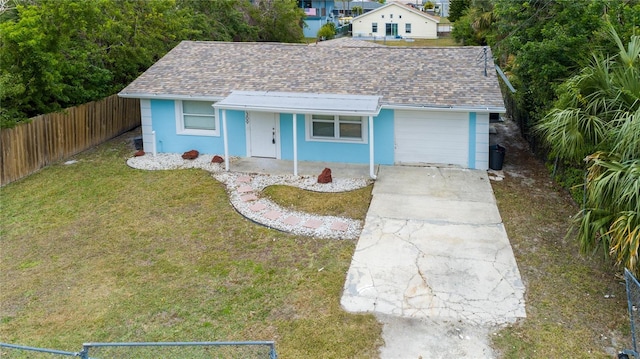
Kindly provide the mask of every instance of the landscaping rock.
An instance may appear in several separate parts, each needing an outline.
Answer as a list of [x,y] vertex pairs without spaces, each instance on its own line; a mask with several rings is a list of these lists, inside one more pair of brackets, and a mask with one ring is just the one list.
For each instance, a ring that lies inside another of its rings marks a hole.
[[224,160],[221,156],[215,155],[212,159],[211,163],[223,163],[224,161]]
[[199,156],[199,152],[196,150],[191,150],[184,153],[183,152],[182,158],[185,159],[191,160],[195,159]]
[[327,168],[325,168],[319,176],[317,182],[320,183],[330,183],[332,182],[331,169]]
[[146,155],[144,154],[146,153],[142,150],[138,150],[138,151],[134,153],[134,157],[138,157]]

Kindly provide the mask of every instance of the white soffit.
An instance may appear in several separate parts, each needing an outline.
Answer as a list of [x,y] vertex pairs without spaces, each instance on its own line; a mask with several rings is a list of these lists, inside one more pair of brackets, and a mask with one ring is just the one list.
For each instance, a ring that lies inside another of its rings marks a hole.
[[377,116],[380,111],[380,96],[326,94],[318,94],[260,91],[233,91],[229,96],[214,104],[216,108],[221,109],[298,114],[323,114],[365,116]]

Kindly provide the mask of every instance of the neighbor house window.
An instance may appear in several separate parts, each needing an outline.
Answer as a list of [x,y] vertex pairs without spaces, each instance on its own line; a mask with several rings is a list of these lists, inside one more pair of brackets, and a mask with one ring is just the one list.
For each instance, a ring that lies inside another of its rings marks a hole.
[[409,23],[408,22],[405,26],[405,32],[407,33],[411,33],[411,24]]
[[376,23],[372,23],[372,31],[373,33],[377,33],[378,29],[378,24]]
[[308,116],[307,137],[308,140],[325,140],[336,141],[359,142],[366,142],[366,122],[363,117],[357,116],[320,115],[312,115]]
[[212,106],[214,102],[185,100],[183,101],[176,101],[176,112],[177,134],[195,135],[218,136],[219,134],[219,122],[215,114],[214,108]]

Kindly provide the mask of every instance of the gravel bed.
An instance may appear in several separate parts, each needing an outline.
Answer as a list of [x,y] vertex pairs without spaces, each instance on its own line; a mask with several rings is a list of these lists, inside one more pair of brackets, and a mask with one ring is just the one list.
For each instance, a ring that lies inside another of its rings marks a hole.
[[[147,170],[162,170],[196,168],[203,169],[212,173],[215,179],[225,184],[231,203],[240,214],[253,221],[271,228],[294,234],[324,238],[347,239],[357,239],[362,231],[362,221],[333,216],[322,216],[286,209],[265,198],[260,198],[260,192],[266,187],[272,185],[288,185],[319,192],[341,192],[353,190],[370,185],[370,179],[333,178],[333,182],[325,184],[319,184],[314,176],[272,175],[224,171],[224,164],[211,163],[212,155],[201,155],[195,160],[183,160],[180,154],[158,154],[154,156],[148,155],[130,158],[126,163],[133,168]],[[311,220],[317,220],[323,223],[317,228],[308,228],[303,225]],[[252,193],[257,196],[257,200],[243,201],[242,196]],[[265,214],[276,211],[281,216],[274,220],[265,217]],[[300,220],[297,224],[288,224],[283,221],[289,217],[294,217]],[[334,224],[342,224],[347,226],[346,230],[331,229]],[[256,210],[250,208],[257,204],[263,205],[264,209]],[[237,191],[245,185],[244,192]]]
[[138,169],[149,170],[165,170],[180,169],[199,168],[211,172],[217,172],[224,171],[224,164],[212,163],[211,161],[214,155],[201,155],[197,158],[193,160],[188,160],[182,159],[181,154],[174,154],[162,153],[155,156],[148,154],[137,157],[133,157],[127,160],[127,164],[131,167]]

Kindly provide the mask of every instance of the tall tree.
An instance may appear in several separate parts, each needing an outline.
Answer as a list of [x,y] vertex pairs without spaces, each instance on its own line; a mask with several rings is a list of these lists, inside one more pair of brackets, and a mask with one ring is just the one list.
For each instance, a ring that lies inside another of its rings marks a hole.
[[593,55],[591,63],[578,74],[562,84],[559,98],[554,108],[536,127],[546,142],[551,148],[552,154],[562,159],[577,162],[586,157],[588,169],[584,207],[575,219],[579,240],[584,251],[602,247],[616,259],[616,263],[639,273],[638,256],[640,249],[640,36],[632,36],[626,48],[615,30],[611,28],[611,37],[619,50],[615,56],[609,56],[599,53]]
[[103,14],[100,1],[91,2],[83,1],[67,1],[63,2],[42,0],[36,5],[16,5],[17,19],[5,21],[0,25],[1,61],[0,66],[3,82],[8,83],[11,90],[1,93],[3,123],[12,121],[7,115],[23,115],[30,116],[59,109],[77,101],[83,102],[109,92],[110,74],[100,67],[99,49],[96,44],[90,41],[93,26]]
[[237,41],[253,41],[257,40],[258,28],[250,24],[250,11],[252,4],[245,0],[219,0],[213,1],[191,0],[178,0],[177,4],[179,8],[187,9],[190,14],[191,25],[189,26],[197,32],[189,38],[193,40]]
[[7,0],[6,6],[0,8],[0,127],[8,127],[26,118],[105,97],[116,92],[135,78],[182,40],[256,41],[300,42],[303,37],[302,28],[304,13],[295,0],[262,0],[253,5],[247,0],[219,0],[213,1],[183,0]]
[[466,45],[487,45],[487,39],[491,34],[493,25],[496,19],[493,12],[493,4],[491,0],[473,0],[464,12],[462,16],[458,18],[452,31],[452,35],[455,40]]
[[471,5],[471,0],[451,0],[449,10],[449,14],[448,18],[451,22],[455,22],[464,15],[466,11]]
[[510,80],[519,91],[513,96],[523,118],[519,122],[522,132],[531,139],[529,130],[551,108],[556,97],[556,88],[582,66],[592,48],[594,42],[601,40],[599,32],[605,25],[604,15],[606,11],[604,2],[545,1],[540,0],[526,1],[496,0],[494,13],[498,20],[495,24],[494,33],[489,39],[501,65],[510,75]]
[[252,12],[252,17],[259,29],[258,37],[259,41],[276,42],[300,42],[304,37],[302,28],[304,21],[304,11],[298,7],[297,0],[262,0],[257,3]]

